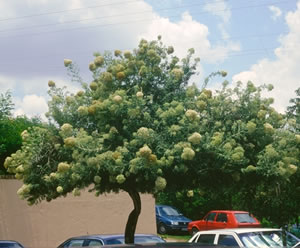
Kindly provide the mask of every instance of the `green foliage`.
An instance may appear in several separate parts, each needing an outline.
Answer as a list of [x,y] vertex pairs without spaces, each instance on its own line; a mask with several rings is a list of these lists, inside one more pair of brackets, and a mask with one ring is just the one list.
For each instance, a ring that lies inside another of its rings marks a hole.
[[[230,108],[234,111],[223,112],[218,120],[216,113],[211,119],[212,126],[206,129],[206,133],[213,128],[220,127],[215,131],[211,131],[211,141],[204,144],[217,146],[217,152],[212,152],[209,157],[211,163],[204,166],[199,177],[200,181],[198,187],[192,188],[194,192],[193,197],[187,197],[188,187],[183,190],[178,189],[175,195],[173,190],[161,192],[156,196],[157,202],[172,205],[178,208],[187,216],[194,220],[202,218],[210,209],[226,209],[245,210],[249,211],[259,218],[279,226],[292,222],[300,213],[300,180],[299,175],[300,137],[293,127],[294,122],[275,111],[270,105],[272,99],[264,99],[260,97],[261,88],[256,88],[250,81],[244,91],[238,86],[233,90],[238,95],[234,98],[229,94],[232,90],[221,91],[216,99],[223,99],[223,106],[217,110]],[[203,165],[206,161],[203,156],[196,160]],[[202,131],[201,141],[205,139]],[[176,179],[183,181],[184,177]],[[186,180],[192,178],[187,175]],[[209,173],[204,173],[210,169]]]
[[23,116],[21,117],[11,118],[4,118],[0,119],[0,174],[5,174],[7,173],[3,165],[5,158],[20,149],[22,145],[22,142],[21,133],[28,128],[34,125],[39,125],[41,124],[40,120],[36,118],[28,119],[27,117]]
[[4,94],[0,93],[0,120],[7,117],[11,116],[11,112],[14,106],[14,104],[12,102],[12,97],[10,91],[8,91]]
[[[114,54],[95,54],[95,60],[88,65],[95,79],[87,85],[76,74],[76,68],[72,61],[65,59],[65,65],[77,81],[81,82],[82,90],[75,94],[71,94],[62,89],[56,87],[54,82],[48,82],[50,97],[48,117],[52,125],[48,127],[33,127],[23,134],[23,148],[5,160],[5,164],[9,172],[16,173],[17,177],[23,180],[24,185],[17,193],[31,205],[45,199],[49,201],[71,192],[75,195],[79,195],[81,189],[87,187],[97,195],[107,192],[129,191],[133,189],[138,192],[156,194],[164,190],[168,192],[184,192],[190,200],[199,195],[202,190],[207,197],[209,193],[224,192],[228,195],[241,187],[249,197],[253,189],[256,194],[255,184],[272,189],[276,184],[285,185],[299,177],[299,139],[291,130],[283,129],[286,125],[285,117],[270,106],[274,100],[270,98],[265,99],[261,95],[262,91],[273,88],[269,85],[256,87],[249,81],[245,87],[240,83],[229,89],[226,80],[222,89],[215,92],[205,89],[199,89],[194,85],[188,86],[189,79],[196,73],[197,59],[193,59],[193,49],[189,50],[187,56],[181,60],[173,55],[173,49],[162,44],[160,40],[148,42],[142,39],[138,48],[130,52],[116,50]],[[224,201],[224,207],[234,206],[234,201]],[[221,71],[210,75],[226,76],[225,72]],[[217,202],[216,197],[210,196],[211,202]],[[204,204],[207,199],[203,197],[198,200]]]
[[37,125],[41,121],[37,118],[29,119],[26,116],[14,118],[12,116],[12,111],[14,107],[12,100],[11,92],[8,91],[4,94],[0,94],[0,174],[7,174],[7,172],[3,166],[6,157],[20,149],[22,144],[21,134],[24,130],[33,125]]
[[206,188],[206,189],[202,187],[201,189],[194,189],[192,197],[188,195],[189,190],[177,191],[175,194],[173,191],[169,192],[165,191],[164,192],[160,192],[155,196],[157,204],[164,204],[173,206],[177,208],[185,216],[193,220],[198,220],[203,218],[207,212],[216,209],[233,209],[231,202],[231,196],[228,188],[221,190],[216,190],[215,192],[213,188]]
[[291,106],[290,105],[287,109],[287,114],[289,118],[293,120],[289,123],[295,128],[298,133],[300,132],[300,87],[295,91],[297,96],[297,97],[290,100]]

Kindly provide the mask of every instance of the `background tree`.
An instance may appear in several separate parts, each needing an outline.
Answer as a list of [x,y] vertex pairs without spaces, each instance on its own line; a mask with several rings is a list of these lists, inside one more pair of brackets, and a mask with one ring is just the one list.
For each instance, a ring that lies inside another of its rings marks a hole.
[[158,204],[164,204],[173,206],[177,208],[185,216],[193,220],[198,220],[203,218],[209,211],[217,209],[222,209],[227,210],[234,209],[234,206],[232,204],[232,200],[235,192],[231,192],[231,190],[227,187],[222,190],[218,191],[214,191],[209,188],[205,189],[205,192],[202,187],[202,189],[194,189],[192,198],[189,194],[187,190],[180,191],[174,192],[170,192],[166,191],[160,192],[155,196],[156,202]]
[[[80,194],[80,189],[87,187],[98,195],[107,192],[127,191],[134,203],[134,208],[129,216],[125,231],[125,243],[133,243],[136,225],[141,208],[140,193],[156,194],[163,190],[177,192],[186,191],[188,196],[192,197],[200,190],[209,189],[213,191],[223,188],[231,188],[245,182],[252,186],[253,181],[266,178],[270,181],[291,178],[296,173],[299,161],[286,160],[279,164],[280,156],[285,151],[277,150],[278,146],[273,144],[278,138],[277,130],[284,125],[283,117],[270,107],[273,100],[261,98],[261,91],[272,86],[255,87],[250,81],[244,89],[239,83],[234,89],[227,88],[227,81],[222,89],[214,94],[206,89],[199,89],[194,85],[188,85],[191,76],[195,74],[198,59],[192,60],[194,50],[190,49],[186,57],[180,60],[173,54],[173,47],[165,47],[159,39],[155,41],[142,40],[133,52],[116,50],[114,54],[95,54],[95,60],[88,66],[93,73],[94,79],[90,84],[82,83],[82,90],[73,95],[57,87],[53,81],[49,81],[49,93],[52,99],[49,103],[49,119],[52,124],[46,127],[34,127],[22,133],[23,141],[22,149],[6,159],[5,164],[9,172],[16,172],[16,177],[23,180],[24,184],[17,193],[31,205],[42,200],[50,201],[71,192],[76,196]],[[76,68],[71,60],[64,60],[65,65],[76,79]],[[296,137],[289,133],[291,141],[296,145]],[[213,74],[227,76],[222,71]],[[272,158],[273,151],[280,154]],[[289,155],[294,159],[295,153]],[[286,170],[286,174],[279,172]]]
[[[214,185],[207,183],[206,186],[193,191],[197,192],[193,198],[189,198],[186,190],[176,194],[167,191],[159,193],[157,197],[158,201],[176,206],[185,214],[193,219],[201,219],[210,209],[224,209],[247,210],[251,212],[261,220],[266,220],[280,227],[293,222],[297,219],[300,214],[300,200],[299,159],[300,155],[299,150],[300,137],[297,131],[296,112],[297,100],[293,98],[294,105],[288,120],[284,116],[276,112],[270,105],[274,101],[271,99],[263,99],[257,98],[260,89],[255,87],[251,82],[248,82],[247,89],[239,93],[239,96],[235,103],[240,106],[238,109],[240,119],[232,125],[240,124],[239,135],[232,133],[234,126],[232,126],[231,137],[237,137],[233,139],[243,145],[245,159],[247,159],[249,164],[246,168],[241,168],[240,172],[236,170],[232,170],[232,175],[220,174],[220,181],[223,177],[229,179],[233,179],[236,183],[224,187],[226,180],[219,184],[222,187],[217,187],[215,181],[212,181]],[[232,150],[231,143],[223,145]],[[229,120],[235,120],[234,116],[228,115]],[[233,91],[238,92],[238,87]],[[264,135],[264,133],[269,133],[269,135]]]
[[0,174],[8,174],[3,165],[6,157],[15,152],[21,148],[22,142],[21,133],[29,127],[35,125],[40,125],[41,121],[37,118],[30,119],[25,116],[12,117],[12,111],[14,107],[10,91],[8,91],[4,94],[0,94]]
[[14,107],[14,103],[13,105],[11,94],[10,91],[7,91],[7,92],[3,94],[2,92],[0,95],[0,119],[1,119],[12,116],[11,115],[11,112]]
[[300,87],[295,91],[297,96],[297,97],[290,100],[291,105],[287,107],[287,116],[291,119],[297,122],[296,123],[295,127],[297,132],[299,133],[300,131]]
[[36,126],[41,125],[41,120],[36,117],[31,119],[25,116],[17,116],[19,117],[11,118],[13,117],[0,119],[0,174],[7,174],[7,172],[3,165],[6,157],[7,157],[14,153],[21,148],[22,142],[21,133],[25,130],[32,126]]

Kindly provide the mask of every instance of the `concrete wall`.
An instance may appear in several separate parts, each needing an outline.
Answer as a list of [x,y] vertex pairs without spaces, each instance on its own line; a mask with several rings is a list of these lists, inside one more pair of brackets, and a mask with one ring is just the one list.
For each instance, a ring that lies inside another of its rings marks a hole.
[[[75,197],[71,194],[64,198],[56,199],[49,203],[45,201],[33,206],[28,206],[26,201],[19,199],[16,193],[17,189],[22,185],[19,181],[10,179],[0,179],[0,239],[7,239],[16,240],[23,244],[26,248],[54,248],[68,238],[73,236],[91,234],[103,234],[124,233],[126,223],[129,214],[133,208],[133,204],[131,199],[127,193],[111,194],[95,197],[94,193],[90,193],[83,191],[80,197]],[[150,195],[141,195],[142,205],[142,211],[138,223],[136,233],[156,233],[155,216],[155,199]]]

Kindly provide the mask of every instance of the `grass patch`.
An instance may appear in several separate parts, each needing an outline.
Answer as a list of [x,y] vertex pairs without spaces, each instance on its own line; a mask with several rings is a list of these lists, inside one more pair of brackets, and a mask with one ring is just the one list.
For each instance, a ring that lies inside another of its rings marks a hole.
[[158,235],[162,238],[168,241],[169,240],[174,240],[180,242],[186,242],[192,237],[189,235],[171,235],[167,234],[165,235]]

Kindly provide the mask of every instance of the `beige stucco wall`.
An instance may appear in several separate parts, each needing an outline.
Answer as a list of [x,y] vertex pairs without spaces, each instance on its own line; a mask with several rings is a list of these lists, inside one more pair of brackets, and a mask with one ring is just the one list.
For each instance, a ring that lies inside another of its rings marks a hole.
[[[18,198],[16,192],[21,185],[18,180],[0,179],[0,239],[10,239],[20,241],[25,247],[32,248],[54,248],[71,236],[93,234],[125,233],[124,231],[128,216],[133,207],[132,201],[128,194],[124,192],[117,194],[111,194],[95,197],[94,194],[83,191],[80,197],[74,197],[72,194],[64,198],[57,199],[50,202],[42,202],[37,205],[32,206],[28,206],[25,201]],[[141,195],[142,205],[142,211],[138,223],[136,233],[156,233],[155,218],[155,199],[150,195]]]

